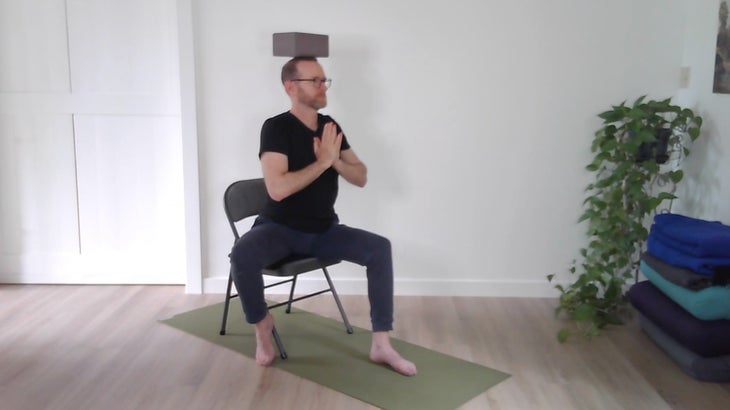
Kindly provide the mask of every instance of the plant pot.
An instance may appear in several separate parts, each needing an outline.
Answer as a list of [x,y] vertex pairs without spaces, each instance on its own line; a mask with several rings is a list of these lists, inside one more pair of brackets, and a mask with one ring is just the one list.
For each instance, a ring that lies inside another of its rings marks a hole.
[[639,148],[636,158],[636,162],[642,162],[654,157],[657,164],[664,164],[669,158],[668,150],[669,140],[672,134],[672,129],[662,128],[655,131],[655,135],[656,141],[649,143],[642,143]]

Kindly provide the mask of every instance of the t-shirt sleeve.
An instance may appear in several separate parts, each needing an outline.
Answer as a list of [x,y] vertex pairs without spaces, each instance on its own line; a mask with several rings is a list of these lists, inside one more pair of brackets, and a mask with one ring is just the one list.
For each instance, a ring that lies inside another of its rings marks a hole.
[[260,137],[260,142],[259,159],[264,152],[277,152],[285,155],[289,155],[289,144],[286,136],[287,134],[278,129],[276,122],[268,118],[263,124]]
[[337,132],[343,134],[343,136],[340,150],[343,151],[351,148],[351,147],[348,141],[344,132],[339,124],[335,120],[330,117],[325,117],[328,119],[335,122],[335,123],[337,127]]
[[343,138],[341,144],[341,151],[346,150],[351,148],[345,135],[343,133]]

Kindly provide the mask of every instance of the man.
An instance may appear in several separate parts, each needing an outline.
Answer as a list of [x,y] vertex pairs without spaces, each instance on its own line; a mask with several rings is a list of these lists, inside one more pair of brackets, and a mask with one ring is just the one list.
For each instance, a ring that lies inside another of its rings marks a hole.
[[391,345],[388,332],[392,330],[393,312],[393,279],[391,249],[388,239],[369,232],[341,225],[334,210],[340,176],[350,183],[362,187],[367,182],[367,169],[351,148],[338,124],[329,117],[317,112],[327,104],[326,90],[331,80],[326,78],[322,67],[315,58],[296,57],[282,67],[281,80],[291,101],[291,110],[266,120],[262,128],[260,157],[265,183],[270,199],[251,229],[234,246],[231,257],[235,269],[233,278],[239,293],[247,321],[255,325],[257,346],[255,359],[259,365],[268,366],[274,361],[275,353],[271,335],[275,321],[268,311],[264,298],[261,269],[292,253],[307,254],[322,258],[342,259],[366,266],[373,333],[370,354],[371,361],[390,365],[396,372],[409,376],[417,374],[416,366],[399,355]]

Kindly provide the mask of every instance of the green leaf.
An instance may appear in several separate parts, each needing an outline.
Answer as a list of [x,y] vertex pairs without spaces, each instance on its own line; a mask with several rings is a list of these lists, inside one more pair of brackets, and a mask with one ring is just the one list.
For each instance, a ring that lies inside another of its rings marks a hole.
[[648,113],[644,110],[640,108],[636,107],[634,108],[633,108],[629,111],[628,116],[633,119],[639,119],[644,118],[646,117]]
[[589,209],[585,211],[578,220],[578,223],[582,222],[588,219],[590,219],[596,216],[597,215],[596,211],[592,209]]
[[556,274],[550,274],[548,276],[547,274],[547,279],[550,283],[551,282],[555,275]]
[[596,188],[601,189],[605,188],[613,184],[616,178],[613,175],[609,177],[598,180],[596,184],[595,185]]
[[623,174],[627,172],[633,165],[633,163],[629,162],[623,162],[618,165],[614,171],[614,174]]
[[600,145],[600,148],[602,152],[607,153],[615,150],[618,146],[618,142],[614,139],[609,139],[604,143]]
[[644,100],[647,96],[648,95],[643,95],[636,100],[633,105],[633,108],[635,108],[642,104]]
[[628,140],[627,142],[620,144],[620,149],[624,152],[629,156],[634,157],[638,150],[640,145],[640,141],[633,139],[635,140]]
[[562,328],[558,331],[557,335],[557,339],[560,343],[564,343],[570,335],[571,333],[570,329],[566,328]]
[[666,200],[672,200],[677,198],[675,195],[667,192],[662,192],[658,195],[658,199],[661,201]]
[[668,107],[670,106],[671,98],[671,97],[657,102],[655,101],[653,102],[660,106],[664,107]]
[[610,111],[606,111],[602,113],[601,113],[597,116],[604,120],[604,123],[608,124],[611,123],[619,121],[623,118],[623,114],[620,111],[614,110]]
[[680,182],[683,178],[684,174],[682,170],[680,169],[681,170],[672,171],[668,174],[672,182],[676,184]]
[[599,210],[599,211],[604,209],[608,206],[607,202],[606,202],[594,197],[591,201],[592,206],[597,210]]
[[699,136],[700,130],[697,128],[690,128],[688,131],[692,141],[695,141]]
[[577,308],[572,318],[577,321],[590,321],[594,319],[596,314],[596,309],[592,305],[585,303]]
[[653,142],[657,139],[656,138],[653,132],[645,130],[642,130],[636,134],[636,137],[638,141],[648,143]]
[[662,202],[660,199],[656,198],[650,198],[644,201],[642,208],[648,210],[653,210],[657,208],[661,203]]

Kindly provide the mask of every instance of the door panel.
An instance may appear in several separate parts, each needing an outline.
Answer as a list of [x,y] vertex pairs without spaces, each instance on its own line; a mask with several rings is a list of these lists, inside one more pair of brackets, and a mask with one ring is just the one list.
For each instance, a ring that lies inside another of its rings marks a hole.
[[159,283],[175,283],[184,267],[184,231],[182,202],[183,198],[180,128],[179,120],[173,117],[81,116],[75,118],[79,197],[81,252],[83,256],[106,261],[99,272],[90,272],[91,276],[106,275],[133,278],[139,283],[148,282],[144,278],[155,277]]
[[18,254],[41,251],[78,253],[79,247],[73,136],[71,117],[67,115],[0,115],[0,176],[0,185],[3,189],[0,198],[0,249],[3,254]]
[[128,95],[168,96],[172,105],[178,104],[179,86],[176,28],[176,16],[174,4],[169,1],[129,0],[68,0],[69,35],[72,85],[74,92]]
[[185,226],[180,118],[179,70],[177,36],[177,13],[175,0],[0,0],[0,283],[186,283]]
[[64,0],[0,0],[0,92],[66,92],[70,90],[65,4]]

